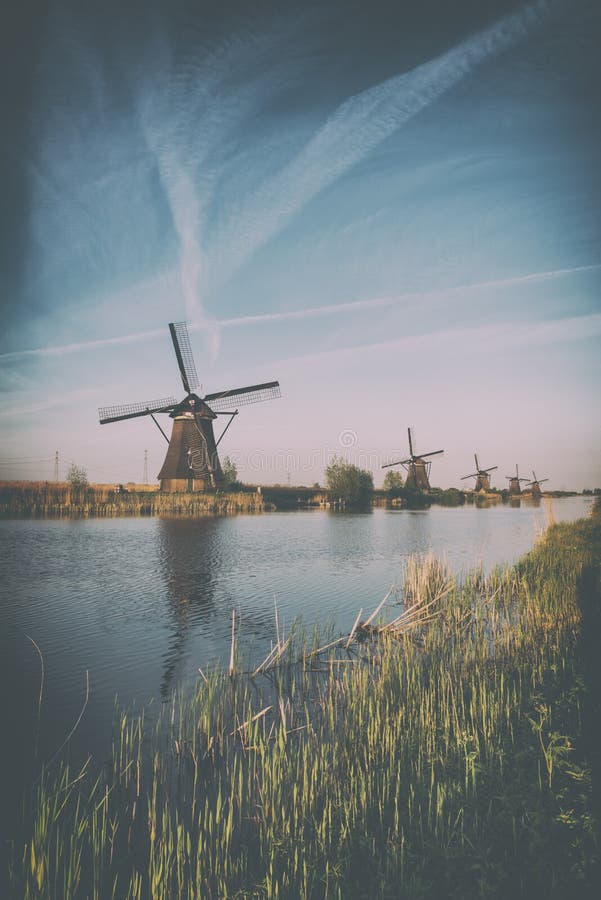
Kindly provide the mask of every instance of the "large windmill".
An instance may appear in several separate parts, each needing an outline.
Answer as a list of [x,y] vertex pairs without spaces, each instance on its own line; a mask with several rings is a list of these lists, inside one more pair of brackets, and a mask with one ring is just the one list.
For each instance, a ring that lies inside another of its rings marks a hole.
[[509,495],[518,495],[522,493],[521,489],[520,482],[527,482],[528,479],[519,476],[518,466],[516,463],[516,472],[515,476],[505,476],[509,481]]
[[[201,398],[194,392],[200,388],[186,324],[186,322],[168,324],[186,396],[179,402],[172,397],[158,400],[99,409],[100,424],[104,424],[149,415],[153,420],[169,444],[166,456],[158,476],[163,491],[206,491],[220,487],[223,477],[217,450],[218,445],[237,414],[240,406],[280,397],[279,381],[275,381],[208,394]],[[168,413],[174,421],[170,440],[154,416],[160,413]],[[231,417],[216,442],[213,430],[213,422],[219,414]]]
[[488,474],[499,467],[495,466],[485,469],[480,468],[476,454],[474,454],[476,469],[474,473],[462,477],[461,480],[465,480],[469,478],[475,477],[476,481],[474,490],[477,492],[480,491],[489,491],[491,487],[490,482],[490,474]]
[[445,451],[440,450],[418,455],[414,453],[411,429],[408,427],[408,434],[410,455],[406,459],[383,465],[382,468],[401,465],[406,469],[407,475],[405,483],[405,487],[410,488],[416,488],[420,490],[430,490],[429,475],[431,465],[431,461],[426,461],[426,457],[441,454]]
[[532,472],[533,480],[526,483],[526,488],[529,488],[533,496],[541,496],[542,492],[540,486],[544,482],[550,480],[547,478],[537,479],[534,469]]

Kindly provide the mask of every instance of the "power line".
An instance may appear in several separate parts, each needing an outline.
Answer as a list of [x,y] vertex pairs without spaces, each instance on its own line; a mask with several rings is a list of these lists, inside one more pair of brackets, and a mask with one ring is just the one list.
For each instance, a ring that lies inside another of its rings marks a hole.
[[28,460],[0,461],[0,466],[9,467],[20,467],[34,465],[38,465],[43,462],[48,462],[52,461],[53,457],[49,457],[41,460]]
[[54,457],[23,457],[4,457],[0,458],[0,464],[10,464],[23,462],[24,463],[30,463],[49,461]]

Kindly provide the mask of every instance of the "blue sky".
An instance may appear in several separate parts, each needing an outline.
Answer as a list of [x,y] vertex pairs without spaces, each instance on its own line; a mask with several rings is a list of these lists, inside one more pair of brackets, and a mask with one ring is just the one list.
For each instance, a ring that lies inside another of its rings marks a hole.
[[447,487],[471,470],[474,449],[488,465],[498,464],[497,486],[516,464],[550,478],[552,488],[601,487],[599,406],[601,332],[599,210],[599,15],[593,2],[457,2],[450,16],[447,5],[429,0],[419,4],[226,4],[209,14],[196,4],[105,5],[90,13],[74,3],[57,3],[29,29],[24,16],[16,22],[6,131],[1,141],[2,181],[9,200],[3,210],[2,298],[4,327],[0,336],[0,478],[52,478],[56,448],[64,471],[73,460],[99,482],[141,480],[146,448],[151,477],[159,471],[166,444],[149,419],[99,427],[97,406],[182,394],[166,323],[187,319],[205,392],[279,377],[283,399],[243,410],[221,445],[246,481],[310,483],[321,478],[329,456],[338,451],[381,477],[380,464],[405,451],[406,427],[414,426],[418,450],[446,449],[434,462],[432,481]]

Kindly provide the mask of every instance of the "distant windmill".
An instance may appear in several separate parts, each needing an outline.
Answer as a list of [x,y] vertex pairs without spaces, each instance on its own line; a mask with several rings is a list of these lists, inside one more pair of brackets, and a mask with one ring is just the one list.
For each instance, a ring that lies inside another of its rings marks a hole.
[[476,481],[474,490],[477,492],[480,491],[490,491],[490,474],[488,474],[499,467],[495,466],[485,469],[480,468],[476,454],[474,454],[476,469],[474,473],[462,477],[461,480],[465,480],[469,478],[475,477]]
[[[186,324],[186,322],[168,324],[186,396],[180,403],[172,397],[158,400],[99,409],[100,425],[149,414],[169,444],[166,456],[158,476],[161,482],[161,490],[172,491],[212,490],[219,487],[223,478],[217,447],[238,412],[237,407],[280,397],[279,381],[275,381],[208,394],[202,399],[194,391],[198,389],[199,383]],[[170,440],[154,417],[159,413],[168,413],[174,421]],[[217,442],[214,437],[213,421],[219,415],[231,416]]]
[[518,466],[516,463],[516,476],[506,476],[510,483],[509,486],[509,495],[517,495],[521,494],[521,489],[520,482],[527,482],[528,479],[519,476]]
[[541,496],[542,492],[539,485],[549,480],[549,478],[537,479],[534,469],[532,472],[533,480],[529,482],[527,482],[526,487],[530,489],[533,496]]
[[404,487],[425,490],[430,490],[429,475],[431,465],[431,461],[426,461],[426,457],[441,454],[445,451],[440,450],[418,455],[413,453],[413,446],[411,430],[412,429],[408,428],[408,433],[410,456],[403,460],[383,465],[382,468],[401,465],[406,469],[407,475]]

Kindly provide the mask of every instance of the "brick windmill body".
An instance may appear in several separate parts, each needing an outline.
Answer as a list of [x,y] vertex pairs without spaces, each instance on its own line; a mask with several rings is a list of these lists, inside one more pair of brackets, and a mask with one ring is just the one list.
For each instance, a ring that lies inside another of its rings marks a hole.
[[413,450],[413,442],[411,428],[408,428],[408,438],[409,442],[410,456],[406,459],[383,465],[382,468],[387,468],[392,466],[401,465],[405,468],[407,474],[405,482],[405,487],[409,489],[426,491],[430,490],[429,476],[431,465],[431,461],[425,458],[444,453],[444,450],[433,451],[425,454],[415,454]]
[[[279,382],[275,381],[208,394],[202,398],[195,393],[199,383],[186,324],[181,322],[168,324],[186,396],[179,402],[172,397],[144,403],[136,403],[99,409],[100,425],[143,416],[151,416],[169,445],[159,476],[161,490],[168,492],[185,491],[210,491],[219,488],[224,480],[217,447],[238,412],[237,407],[280,397]],[[167,436],[154,416],[167,413],[173,420],[171,438]],[[230,417],[219,438],[215,439],[213,425],[219,415]]]

